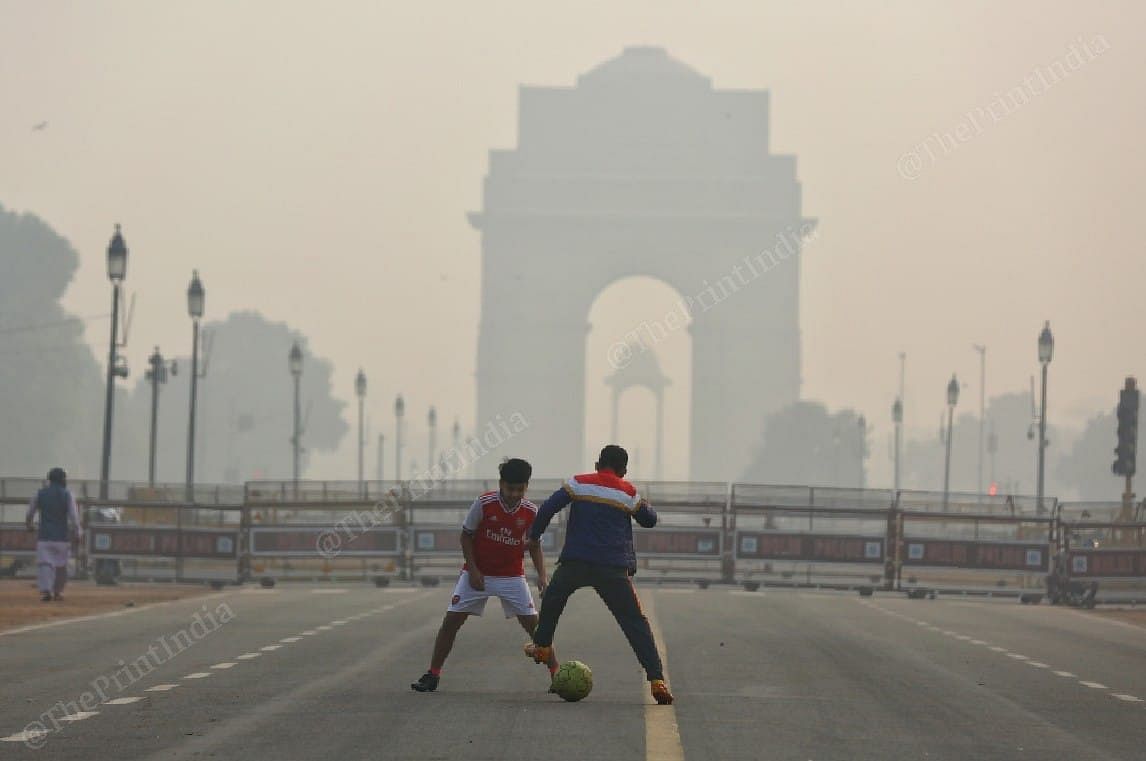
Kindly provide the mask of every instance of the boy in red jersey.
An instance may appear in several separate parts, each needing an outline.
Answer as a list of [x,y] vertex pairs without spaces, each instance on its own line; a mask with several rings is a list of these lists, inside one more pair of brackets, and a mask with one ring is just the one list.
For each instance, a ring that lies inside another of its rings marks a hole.
[[[538,616],[524,572],[524,555],[527,548],[538,575],[539,591],[543,594],[548,582],[543,555],[539,543],[528,544],[528,538],[538,507],[524,498],[533,469],[524,459],[507,459],[499,467],[499,491],[481,494],[471,506],[462,526],[461,543],[465,564],[453,592],[449,607],[436,637],[429,669],[411,688],[420,692],[434,691],[438,687],[441,670],[452,648],[457,633],[470,615],[482,615],[488,597],[498,597],[507,618],[515,616],[528,634],[532,635],[538,623]],[[555,655],[551,654],[547,662],[552,675],[558,666]]]

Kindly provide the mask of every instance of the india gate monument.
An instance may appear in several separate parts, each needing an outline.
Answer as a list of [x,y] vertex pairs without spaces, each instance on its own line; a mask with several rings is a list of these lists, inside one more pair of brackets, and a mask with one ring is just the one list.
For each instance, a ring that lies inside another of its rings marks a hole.
[[469,215],[481,238],[481,310],[476,371],[478,436],[487,422],[519,414],[529,424],[496,452],[530,458],[538,476],[562,476],[592,468],[582,453],[610,442],[584,442],[586,349],[590,308],[601,291],[622,278],[645,276],[668,284],[690,308],[680,327],[692,337],[689,479],[730,481],[740,476],[761,436],[765,416],[799,399],[801,378],[799,303],[800,250],[815,224],[803,216],[795,156],[772,154],[769,149],[769,93],[765,90],[715,90],[710,79],[656,47],[633,47],[579,76],[575,87],[520,87],[517,147],[490,152],[482,209]]

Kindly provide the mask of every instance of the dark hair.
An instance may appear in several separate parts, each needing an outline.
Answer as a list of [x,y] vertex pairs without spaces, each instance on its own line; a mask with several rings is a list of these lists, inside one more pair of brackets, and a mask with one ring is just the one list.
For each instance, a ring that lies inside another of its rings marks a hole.
[[626,450],[618,445],[611,444],[604,447],[601,451],[596,465],[599,468],[609,468],[616,472],[621,473],[627,469],[628,457]]
[[532,467],[529,462],[519,458],[507,458],[499,466],[499,472],[501,480],[509,484],[525,484],[529,482],[532,474]]
[[50,483],[63,485],[66,484],[66,473],[64,469],[60,467],[54,467],[49,470],[47,477]]

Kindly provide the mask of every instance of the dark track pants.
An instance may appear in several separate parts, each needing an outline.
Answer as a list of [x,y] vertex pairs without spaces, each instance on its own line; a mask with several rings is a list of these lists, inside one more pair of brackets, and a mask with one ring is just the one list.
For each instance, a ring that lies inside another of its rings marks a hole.
[[662,665],[648,620],[644,615],[632,581],[625,569],[572,560],[559,563],[542,598],[538,624],[532,640],[543,647],[552,645],[557,624],[570,596],[578,589],[587,586],[593,587],[618,623],[647,675],[649,681],[663,679]]

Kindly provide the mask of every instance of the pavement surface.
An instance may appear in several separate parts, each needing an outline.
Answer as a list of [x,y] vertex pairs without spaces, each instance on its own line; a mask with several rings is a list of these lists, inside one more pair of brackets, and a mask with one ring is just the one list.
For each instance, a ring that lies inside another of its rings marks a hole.
[[1013,600],[909,600],[901,595],[861,596],[837,592],[639,587],[646,613],[656,626],[677,702],[671,707],[653,705],[633,654],[599,599],[588,590],[574,595],[557,631],[558,654],[587,662],[594,670],[594,691],[584,702],[570,704],[546,693],[547,673],[520,655],[525,635],[495,604],[463,627],[436,694],[413,693],[408,685],[424,671],[449,588],[283,585],[270,590],[247,587],[0,636],[0,759],[241,759],[248,761],[388,759],[737,759],[1146,759],[1146,629],[1129,622],[1046,605],[1024,607]]

